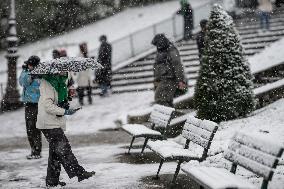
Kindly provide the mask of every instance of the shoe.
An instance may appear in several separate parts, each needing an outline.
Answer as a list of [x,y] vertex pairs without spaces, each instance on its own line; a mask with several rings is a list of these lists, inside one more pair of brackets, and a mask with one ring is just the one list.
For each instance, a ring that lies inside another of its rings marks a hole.
[[48,188],[53,187],[62,186],[66,186],[66,183],[64,182],[60,182],[60,181],[56,184],[46,184],[46,185]]
[[39,155],[35,155],[31,154],[29,155],[28,155],[25,157],[29,160],[35,159],[39,159],[43,156]]
[[88,179],[93,176],[94,176],[96,172],[92,171],[93,172],[89,172],[85,171],[85,172],[78,176],[78,182],[80,182],[86,179]]

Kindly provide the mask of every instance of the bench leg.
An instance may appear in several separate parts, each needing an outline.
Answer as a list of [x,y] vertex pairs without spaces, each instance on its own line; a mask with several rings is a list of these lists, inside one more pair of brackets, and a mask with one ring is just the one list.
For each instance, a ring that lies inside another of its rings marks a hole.
[[178,174],[180,170],[180,168],[182,161],[179,161],[177,167],[173,178],[172,183],[175,184]]
[[141,153],[142,155],[146,147],[147,143],[149,139],[150,138],[145,138],[145,139],[142,149]]
[[267,189],[268,185],[268,180],[263,179],[262,186],[261,184],[261,189]]
[[156,176],[153,178],[158,179],[159,179],[159,173],[164,162],[164,159],[161,159],[160,163]]
[[130,151],[132,147],[133,143],[135,139],[135,137],[133,137],[130,144],[128,151],[128,154],[130,154]]

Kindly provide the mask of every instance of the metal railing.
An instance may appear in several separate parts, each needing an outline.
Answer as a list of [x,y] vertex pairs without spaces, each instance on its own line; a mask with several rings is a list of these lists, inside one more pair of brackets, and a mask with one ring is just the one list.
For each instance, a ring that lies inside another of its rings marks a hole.
[[[112,62],[113,66],[115,66],[152,48],[151,41],[155,35],[159,33],[163,33],[173,41],[175,41],[183,36],[183,20],[182,16],[177,15],[173,15],[173,16],[166,19],[149,27],[143,29],[133,33],[127,36],[117,40],[111,42],[113,49],[113,58]],[[197,28],[201,19],[208,18],[212,7],[212,1],[208,0],[196,7],[194,7],[194,24],[195,28]],[[98,53],[98,49],[90,50],[90,54],[95,57]]]

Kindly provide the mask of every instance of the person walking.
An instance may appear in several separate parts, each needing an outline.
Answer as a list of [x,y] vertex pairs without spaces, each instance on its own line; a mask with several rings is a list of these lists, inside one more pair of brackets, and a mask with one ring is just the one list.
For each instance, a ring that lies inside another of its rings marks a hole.
[[269,31],[270,29],[270,13],[271,13],[273,9],[272,0],[258,0],[259,5],[258,8],[260,12],[260,22],[261,30],[264,31]]
[[[77,81],[78,87],[77,89],[79,100],[80,105],[84,105],[84,95],[86,90],[87,92],[88,100],[89,104],[92,104],[92,94],[91,79],[90,72],[91,71],[87,70],[78,73]],[[86,42],[79,45],[81,55],[85,58],[88,58],[88,51]]]
[[201,31],[197,34],[196,40],[199,53],[199,58],[201,61],[201,59],[205,45],[205,36],[207,28],[207,24],[208,20],[204,19],[203,18],[200,22]]
[[67,138],[64,133],[66,126],[66,115],[73,115],[79,109],[71,109],[68,102],[67,97],[68,99],[67,85],[68,73],[63,73],[56,75],[44,75],[42,78],[40,88],[40,95],[38,107],[37,128],[41,130],[47,140],[49,144],[49,155],[47,171],[46,182],[46,187],[52,187],[60,185],[63,186],[67,184],[59,181],[59,178],[61,170],[61,165],[62,165],[70,178],[77,177],[79,182],[85,179],[92,177],[95,173],[86,171],[78,162],[75,156],[72,151],[71,147]]
[[40,58],[36,56],[32,56],[24,63],[22,72],[21,72],[19,80],[19,84],[23,87],[22,98],[23,103],[24,101],[25,107],[25,114],[26,130],[28,139],[31,149],[31,154],[26,156],[27,159],[37,159],[41,158],[42,143],[40,130],[36,128],[37,117],[38,111],[38,102],[40,95],[39,87],[40,85],[40,80],[35,77],[30,75],[30,73],[40,62]]
[[107,92],[108,94],[108,89],[111,88],[112,67],[111,61],[112,57],[112,46],[107,41],[107,37],[104,35],[103,34],[100,38],[101,45],[100,45],[98,57],[98,61],[103,67],[104,68],[100,70],[98,76],[97,74],[97,79],[101,89],[101,96],[106,96]]
[[158,34],[152,39],[152,44],[157,47],[157,52],[155,61],[154,66],[154,75],[155,103],[160,104],[166,106],[173,107],[173,99],[175,96],[177,89],[181,89],[182,90],[186,88],[186,84],[183,65],[182,65],[179,53],[177,49],[169,40],[164,34]]
[[176,13],[182,15],[184,19],[184,40],[190,40],[192,37],[192,31],[194,27],[193,16],[193,9],[191,5],[189,4],[187,0],[182,0],[180,1],[181,9]]

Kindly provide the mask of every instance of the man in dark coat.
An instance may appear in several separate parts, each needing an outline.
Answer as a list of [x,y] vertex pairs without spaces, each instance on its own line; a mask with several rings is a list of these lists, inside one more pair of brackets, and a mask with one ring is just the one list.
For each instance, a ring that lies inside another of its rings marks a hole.
[[193,10],[190,4],[186,1],[182,0],[181,3],[181,9],[176,13],[182,15],[184,18],[184,40],[190,40],[192,37],[192,31],[194,27],[193,18]]
[[201,30],[197,35],[196,40],[199,53],[199,58],[201,59],[204,49],[205,45],[205,37],[207,26],[207,22],[209,22],[205,19],[201,20],[200,23]]
[[154,76],[155,98],[155,102],[162,105],[166,106],[173,107],[173,99],[175,95],[177,88],[182,89],[186,87],[185,81],[184,70],[180,57],[179,53],[176,47],[168,40],[164,34],[157,34],[152,41],[152,44],[157,47],[157,52],[156,59],[154,65]]
[[107,37],[104,35],[103,34],[100,38],[101,45],[99,49],[98,60],[98,61],[104,68],[100,70],[97,76],[96,77],[102,91],[101,92],[101,96],[105,96],[107,94],[108,90],[108,88],[111,88],[111,84],[112,68],[111,64],[112,54],[112,47],[107,41]]

